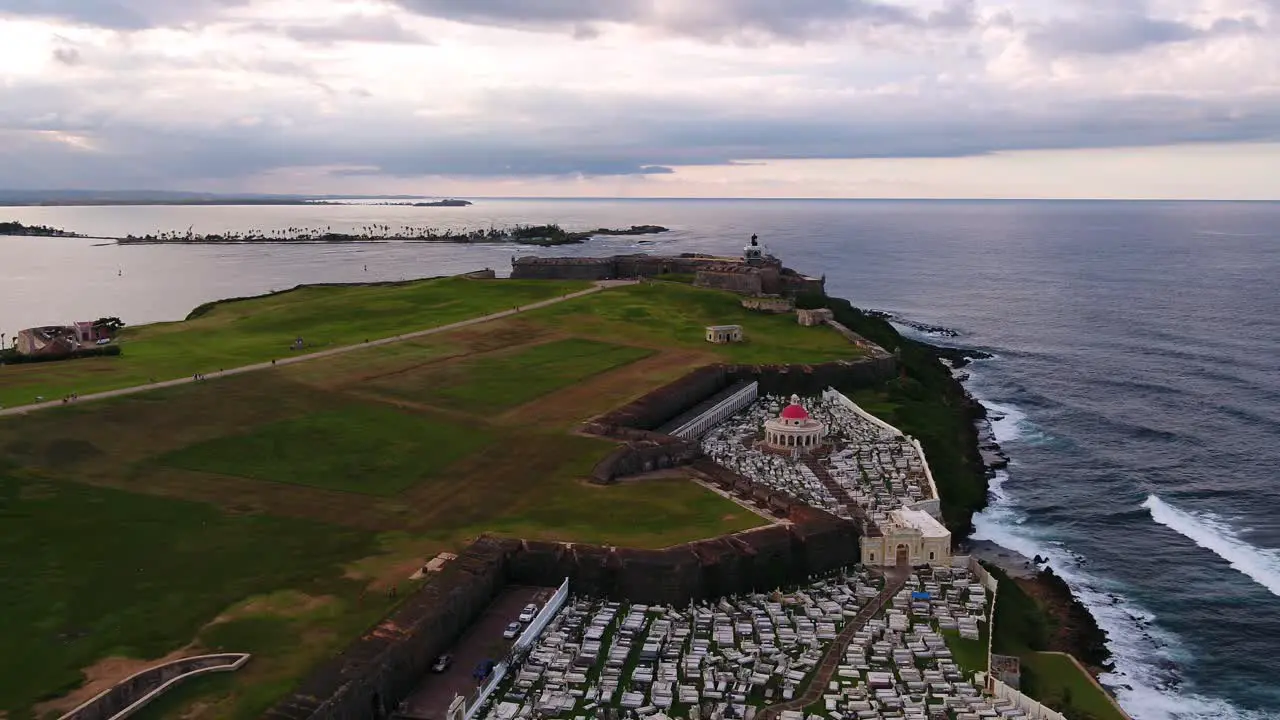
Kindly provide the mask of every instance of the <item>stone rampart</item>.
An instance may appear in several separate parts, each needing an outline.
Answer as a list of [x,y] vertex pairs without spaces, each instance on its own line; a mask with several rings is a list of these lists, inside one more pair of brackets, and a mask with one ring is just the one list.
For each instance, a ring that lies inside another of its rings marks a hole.
[[484,536],[463,551],[394,612],[306,679],[291,696],[274,706],[264,717],[275,720],[346,720],[384,717],[419,684],[434,658],[447,649],[486,608],[507,581],[507,564],[511,543]]
[[870,386],[892,379],[897,373],[897,360],[888,354],[877,357],[869,357],[854,361],[844,361],[807,365],[725,366],[726,380],[730,383],[744,381],[758,381],[760,395],[817,395],[829,387],[847,387]]
[[184,680],[212,672],[225,672],[237,670],[251,657],[244,653],[223,653],[184,658],[161,664],[136,673],[64,715],[58,720],[119,720],[135,714],[143,707]]
[[792,312],[795,308],[795,299],[778,296],[750,296],[742,299],[741,304],[745,309],[778,314],[784,314]]
[[747,295],[755,295],[767,292],[766,287],[770,286],[776,289],[777,283],[767,284],[761,273],[755,272],[750,272],[751,268],[744,267],[740,269],[734,268],[722,268],[711,270],[701,270],[696,273],[694,285],[698,287],[727,291]]
[[573,593],[644,603],[679,606],[727,595],[768,590],[805,581],[812,575],[831,571],[859,562],[859,537],[855,523],[816,510],[794,506],[791,516],[793,522],[675,546],[660,551],[520,540],[509,558],[510,581],[521,584],[548,585],[556,578],[569,577]]
[[774,257],[747,264],[743,259],[691,254],[668,256],[635,254],[593,258],[521,256],[513,259],[511,278],[516,279],[574,280],[594,280],[659,277],[669,274],[693,275],[695,285],[750,295],[765,294],[824,294],[825,279],[807,277],[785,267]]
[[594,483],[607,484],[619,478],[688,464],[702,456],[699,444],[654,431],[727,388],[739,383],[758,382],[760,394],[791,395],[816,395],[828,388],[876,384],[892,378],[897,372],[895,359],[888,355],[859,360],[809,365],[736,366],[714,365],[701,368],[589,423],[584,428],[586,432],[619,440],[625,443],[595,465],[591,478]]

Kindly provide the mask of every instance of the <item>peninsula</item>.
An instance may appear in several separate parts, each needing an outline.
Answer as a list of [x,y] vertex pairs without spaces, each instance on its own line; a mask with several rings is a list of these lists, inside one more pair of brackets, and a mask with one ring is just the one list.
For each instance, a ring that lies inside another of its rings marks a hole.
[[86,237],[86,236],[43,225],[25,225],[20,222],[0,222],[0,235],[19,236],[62,237]]
[[420,202],[412,203],[412,207],[467,207],[474,204],[469,201],[457,199],[442,199],[436,201]]
[[622,229],[601,228],[585,231],[568,231],[556,224],[536,225],[517,224],[509,227],[466,230],[445,229],[404,225],[372,224],[360,228],[355,232],[334,231],[331,227],[278,229],[274,230],[199,234],[190,229],[138,236],[130,235],[115,240],[120,245],[160,244],[246,244],[331,243],[428,242],[469,244],[496,243],[549,246],[582,243],[597,235],[643,235],[669,232],[668,228],[656,225],[640,225]]
[[[652,705],[654,718],[717,712],[776,719],[806,708],[821,717],[858,716],[869,686],[886,702],[998,713],[1013,706],[980,678],[997,668],[987,638],[1020,669],[1026,691],[1108,720],[1106,694],[1043,650],[1062,649],[1046,605],[995,570],[951,553],[987,500],[976,425],[983,413],[930,346],[901,337],[890,324],[826,294],[823,280],[789,269],[751,244],[740,257],[701,255],[515,259],[511,280],[486,272],[414,282],[315,286],[201,306],[182,322],[121,328],[119,356],[0,368],[0,496],[8,513],[0,547],[13,595],[6,649],[25,660],[0,687],[0,711],[14,717],[60,715],[89,700],[122,708],[163,677],[181,684],[152,707],[187,718],[444,718],[456,694],[474,718],[609,716]],[[70,396],[70,406],[36,400]]]

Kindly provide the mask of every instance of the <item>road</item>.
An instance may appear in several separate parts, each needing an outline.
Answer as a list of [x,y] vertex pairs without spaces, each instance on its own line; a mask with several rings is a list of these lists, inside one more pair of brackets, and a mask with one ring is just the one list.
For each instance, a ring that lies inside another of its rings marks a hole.
[[[637,281],[619,280],[615,281],[599,281],[591,288],[512,309],[449,324],[362,343],[228,369],[202,374],[203,381],[298,363],[311,361],[368,348],[391,344],[498,320],[602,291],[606,288],[633,284]],[[174,379],[78,396],[72,403],[77,404],[118,397],[196,382],[194,376]],[[67,405],[60,399],[1,409],[0,417],[25,414]]]

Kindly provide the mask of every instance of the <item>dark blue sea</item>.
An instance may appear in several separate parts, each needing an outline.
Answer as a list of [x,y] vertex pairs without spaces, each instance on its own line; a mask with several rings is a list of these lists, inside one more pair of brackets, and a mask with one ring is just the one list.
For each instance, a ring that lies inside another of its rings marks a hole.
[[[609,238],[545,254],[601,254],[619,252],[737,252],[754,231],[788,264],[811,274],[826,273],[829,292],[907,320],[950,328],[959,335],[937,341],[986,350],[996,357],[970,365],[970,389],[1002,417],[995,429],[1014,463],[992,483],[993,506],[977,519],[977,535],[1028,555],[1045,555],[1078,591],[1109,635],[1117,671],[1105,678],[1137,720],[1280,718],[1280,377],[1280,204],[1210,203],[807,201],[559,201],[479,200],[474,208],[438,208],[417,223],[461,228],[520,222],[558,222],[573,229],[655,223],[674,228],[667,236]],[[0,324],[18,328],[110,308],[130,323],[179,318],[200,301],[318,281],[352,281],[508,266],[512,248],[403,245],[312,247],[93,247],[94,241],[0,238]],[[0,214],[88,233],[119,234],[193,227],[199,231],[405,221],[407,209],[326,207],[305,208],[16,208]],[[43,292],[55,278],[76,291],[51,302]]]

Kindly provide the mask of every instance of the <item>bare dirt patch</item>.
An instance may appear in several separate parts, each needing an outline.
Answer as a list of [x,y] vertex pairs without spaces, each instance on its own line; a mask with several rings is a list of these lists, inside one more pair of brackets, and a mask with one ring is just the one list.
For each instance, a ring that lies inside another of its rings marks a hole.
[[205,627],[250,616],[270,615],[282,617],[295,617],[304,616],[335,601],[334,596],[313,596],[294,590],[284,590],[275,593],[255,596],[233,606],[210,621]]
[[160,658],[148,660],[120,657],[110,657],[104,658],[83,670],[85,681],[83,685],[65,696],[35,706],[35,716],[40,717],[50,713],[64,714],[136,673],[159,664],[201,654],[201,650],[193,644]]

